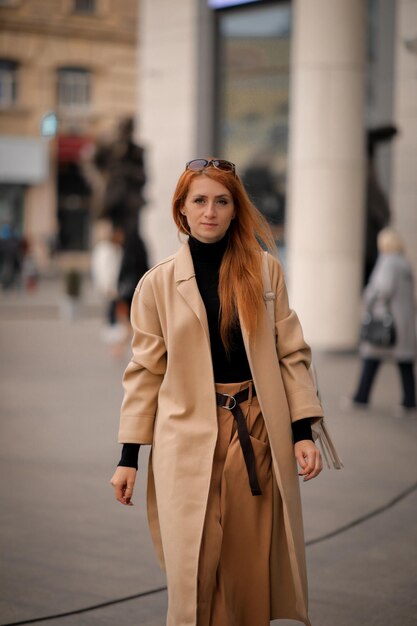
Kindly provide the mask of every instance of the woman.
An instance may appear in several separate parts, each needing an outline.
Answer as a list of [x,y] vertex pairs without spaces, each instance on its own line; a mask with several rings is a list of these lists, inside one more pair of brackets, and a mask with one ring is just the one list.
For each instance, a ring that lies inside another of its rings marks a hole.
[[356,392],[353,398],[353,404],[362,407],[367,407],[374,380],[381,362],[388,359],[397,363],[401,379],[403,392],[402,403],[397,416],[404,416],[415,412],[416,406],[414,367],[416,351],[415,300],[413,279],[411,267],[404,254],[404,245],[400,235],[390,228],[384,228],[378,235],[377,243],[379,255],[376,264],[364,293],[364,304],[367,309],[372,306],[376,314],[384,314],[388,309],[392,315],[396,331],[396,340],[393,346],[383,348],[372,345],[368,342],[361,342],[360,349],[362,360],[362,371]]
[[266,626],[272,618],[293,618],[309,626],[303,530],[296,460],[305,481],[316,477],[323,468],[320,453],[311,439],[311,418],[322,417],[322,410],[307,370],[311,356],[296,315],[289,307],[282,269],[278,261],[268,254],[268,262],[275,298],[275,315],[278,340],[276,346],[265,306],[260,239],[268,245],[272,239],[263,218],[251,203],[231,161],[198,159],[189,162],[178,182],[173,199],[173,218],[180,232],[190,236],[178,252],[149,271],[139,283],[132,305],[133,357],[124,374],[125,395],[122,407],[119,440],[123,444],[122,459],[111,481],[117,498],[124,505],[131,505],[136,472],[138,444],[152,444],[148,477],[148,515],[152,537],[168,579],[168,626]]

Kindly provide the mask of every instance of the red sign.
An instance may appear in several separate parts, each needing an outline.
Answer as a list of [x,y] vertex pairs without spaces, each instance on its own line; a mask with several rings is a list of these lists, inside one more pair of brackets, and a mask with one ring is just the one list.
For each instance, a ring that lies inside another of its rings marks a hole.
[[60,135],[58,138],[58,161],[63,163],[66,162],[80,162],[82,151],[94,146],[94,139],[90,137],[74,135]]

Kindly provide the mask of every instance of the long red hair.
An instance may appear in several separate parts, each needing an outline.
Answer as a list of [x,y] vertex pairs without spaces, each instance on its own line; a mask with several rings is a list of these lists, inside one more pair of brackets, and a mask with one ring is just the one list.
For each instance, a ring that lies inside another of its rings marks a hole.
[[206,176],[225,186],[232,195],[235,211],[235,217],[232,221],[228,230],[229,242],[221,263],[219,280],[220,316],[220,334],[227,352],[231,346],[231,331],[238,322],[240,316],[245,327],[250,334],[254,333],[261,312],[264,305],[264,292],[262,276],[261,242],[268,250],[273,250],[275,246],[271,231],[266,220],[250,200],[242,182],[237,174],[217,169],[212,165],[201,171],[186,170],[180,177],[173,196],[173,217],[180,233],[190,235],[187,219],[181,212],[193,180],[199,176]]

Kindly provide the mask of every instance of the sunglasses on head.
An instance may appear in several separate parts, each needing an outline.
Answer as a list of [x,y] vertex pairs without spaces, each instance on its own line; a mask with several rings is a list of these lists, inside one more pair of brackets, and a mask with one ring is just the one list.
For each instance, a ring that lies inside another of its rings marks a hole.
[[186,163],[186,170],[191,169],[189,170],[196,171],[200,171],[210,166],[212,166],[222,171],[235,173],[236,169],[235,164],[231,162],[226,160],[216,159],[206,160],[208,159],[195,159]]

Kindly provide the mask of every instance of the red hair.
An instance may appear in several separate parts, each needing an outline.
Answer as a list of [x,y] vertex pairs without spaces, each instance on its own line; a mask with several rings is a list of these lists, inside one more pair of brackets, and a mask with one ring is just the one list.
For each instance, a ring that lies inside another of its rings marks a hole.
[[242,182],[237,174],[217,169],[212,165],[200,171],[185,170],[179,179],[173,197],[173,218],[180,233],[190,235],[187,219],[185,215],[181,213],[192,182],[197,176],[205,176],[223,185],[232,195],[235,211],[235,217],[232,221],[228,230],[229,242],[221,263],[219,280],[220,316],[220,334],[226,350],[230,349],[231,330],[238,324],[240,316],[245,327],[251,335],[256,329],[258,318],[264,306],[264,290],[262,276],[261,241],[268,250],[273,250],[275,245],[270,228],[266,220],[250,200]]

